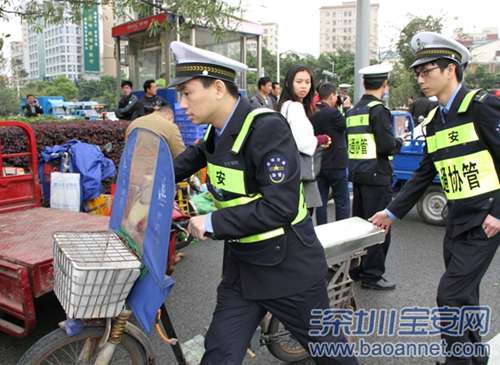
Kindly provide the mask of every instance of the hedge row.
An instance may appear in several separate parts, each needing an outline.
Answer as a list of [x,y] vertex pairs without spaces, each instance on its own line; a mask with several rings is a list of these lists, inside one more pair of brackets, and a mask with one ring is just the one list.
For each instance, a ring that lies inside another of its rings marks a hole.
[[[125,132],[130,122],[126,121],[99,121],[95,122],[85,121],[74,121],[62,123],[58,121],[46,122],[32,123],[31,127],[35,133],[38,153],[40,153],[45,146],[52,146],[58,144],[62,144],[72,139],[77,139],[83,142],[94,144],[100,146],[105,156],[111,159],[118,166],[125,142]],[[18,128],[0,128],[0,151],[7,154],[25,151],[27,142],[23,132]],[[17,159],[13,161],[5,161],[25,168],[26,160]],[[110,143],[112,148],[108,151],[102,147]],[[107,192],[109,189],[109,181],[105,184]]]

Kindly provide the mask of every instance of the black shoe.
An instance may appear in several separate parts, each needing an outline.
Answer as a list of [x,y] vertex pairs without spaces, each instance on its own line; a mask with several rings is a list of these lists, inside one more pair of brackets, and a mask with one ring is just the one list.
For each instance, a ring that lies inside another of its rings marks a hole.
[[389,281],[382,277],[382,278],[377,281],[370,281],[362,280],[361,283],[361,287],[366,289],[381,290],[393,290],[396,288],[396,284]]

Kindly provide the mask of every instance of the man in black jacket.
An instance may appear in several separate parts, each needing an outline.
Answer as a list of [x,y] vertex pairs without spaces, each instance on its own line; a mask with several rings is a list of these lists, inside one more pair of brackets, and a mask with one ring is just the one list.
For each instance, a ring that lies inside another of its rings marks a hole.
[[143,115],[142,106],[137,97],[132,93],[133,87],[132,81],[124,80],[121,84],[122,96],[118,103],[118,107],[115,112],[117,117],[120,119],[127,120],[131,121]]
[[428,114],[428,113],[438,105],[437,103],[430,100],[423,93],[413,101],[409,107],[409,111],[412,115],[415,124],[419,124]]
[[[386,209],[375,214],[370,220],[379,227],[388,230],[395,219],[404,217],[432,183],[438,173],[448,201],[447,225],[444,241],[444,260],[446,270],[439,283],[437,301],[439,307],[448,307],[448,313],[452,310],[479,306],[479,290],[481,281],[491,262],[500,244],[500,100],[482,90],[469,90],[462,85],[463,72],[470,58],[470,53],[465,47],[456,41],[431,32],[423,32],[415,35],[410,43],[416,55],[412,66],[422,91],[428,96],[438,97],[439,106],[431,111],[424,122],[426,143],[424,156],[418,168],[402,190]],[[448,351],[464,344],[481,344],[480,330],[471,328],[454,333],[448,326],[449,321],[442,321],[442,337],[446,342]],[[446,359],[446,365],[487,365],[488,357],[474,358],[469,355],[456,353]]]
[[27,100],[25,107],[24,105],[25,112],[25,116],[28,117],[36,117],[40,115],[43,115],[43,110],[36,99],[34,95],[29,94],[26,98]]
[[[334,343],[346,341],[343,335],[327,333],[325,337],[316,338],[310,330],[319,329],[311,320],[311,309],[323,310],[329,307],[326,282],[327,267],[323,248],[317,238],[305,204],[299,169],[299,154],[287,121],[277,112],[262,108],[253,110],[246,98],[241,98],[235,83],[236,71],[245,71],[246,65],[208,51],[199,49],[180,42],[172,42],[171,47],[177,61],[176,77],[170,85],[178,87],[180,105],[195,124],[208,124],[207,132],[200,143],[189,146],[174,162],[176,180],[181,180],[207,166],[207,185],[215,200],[218,211],[190,218],[188,229],[193,236],[203,240],[208,232],[224,241],[223,274],[217,292],[217,304],[205,341],[206,350],[201,365],[241,364],[252,336],[267,310],[276,316],[302,345],[307,350],[310,342]],[[332,358],[325,354],[313,360],[318,364],[345,365],[358,365],[356,358],[348,355]]]
[[[355,106],[346,113],[347,119],[348,148],[349,158],[349,176],[353,184],[353,216],[357,216],[367,219],[390,202],[392,198],[391,182],[393,170],[389,158],[399,151],[403,142],[401,138],[395,138],[392,129],[391,114],[381,100],[388,85],[388,77],[391,69],[389,65],[380,64],[366,67],[358,72],[363,75],[364,80],[365,94]],[[362,287],[379,290],[390,290],[395,289],[395,284],[384,278],[386,257],[390,243],[390,234],[387,234],[383,244],[370,247],[366,255],[362,258],[360,266],[351,271],[352,278],[361,280]]]
[[322,224],[327,223],[327,206],[330,188],[332,189],[335,206],[335,220],[341,220],[349,217],[350,213],[350,201],[348,187],[347,171],[348,161],[346,138],[346,122],[344,116],[336,109],[337,99],[336,87],[332,83],[324,82],[318,88],[318,93],[321,101],[316,105],[319,111],[314,114],[311,119],[313,126],[315,135],[327,134],[331,139],[332,143],[331,147],[323,152],[321,168],[320,172],[317,177],[317,180],[323,204],[321,207],[316,208],[316,218],[317,224]]
[[157,86],[154,80],[148,80],[144,82],[143,88],[145,93],[144,97],[141,101],[142,105],[144,109],[144,115],[149,114],[157,110],[162,106],[169,106],[169,104],[166,100],[161,97],[157,95]]

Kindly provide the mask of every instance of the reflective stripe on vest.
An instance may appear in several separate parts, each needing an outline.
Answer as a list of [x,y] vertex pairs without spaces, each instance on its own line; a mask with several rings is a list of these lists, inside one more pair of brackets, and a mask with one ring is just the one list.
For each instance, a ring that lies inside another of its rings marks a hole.
[[[469,198],[500,189],[500,185],[494,162],[490,152],[486,149],[465,155],[437,161],[433,161],[439,175],[443,189],[448,200],[456,200]],[[427,149],[429,154],[443,149],[479,141],[473,122],[469,122],[438,131],[433,135],[426,137]],[[474,90],[467,93],[459,107],[458,114],[462,114],[467,111],[474,97],[481,90]],[[432,121],[438,108],[437,106],[429,114],[423,124],[426,125]]]
[[[253,243],[266,240],[280,236],[284,234],[285,232],[284,228],[279,228],[266,232],[260,233],[242,238],[238,240],[241,243]],[[295,218],[290,225],[294,225],[301,222],[304,218],[305,219],[308,213],[307,208],[305,202],[302,183],[301,182],[300,189],[300,194],[299,201],[298,212]]]
[[246,195],[246,191],[244,175],[244,171],[221,166],[213,164],[209,162],[207,165],[207,175],[209,176],[211,185],[213,185],[217,189],[221,189],[233,193],[237,194]]
[[356,115],[348,117],[346,123],[347,128],[361,126],[369,126],[369,114],[363,114],[359,115]]
[[[262,194],[257,194],[250,196],[246,193],[245,175],[243,170],[239,170],[216,165],[212,163],[207,163],[207,174],[210,179],[210,184],[216,188],[244,196],[241,196],[227,201],[219,200],[214,196],[215,204],[218,209],[227,208],[244,205],[262,198]],[[276,111],[265,108],[258,108],[249,113],[245,119],[238,135],[232,147],[232,153],[239,153],[245,141],[255,117],[261,114],[270,113],[276,113]],[[234,240],[233,242],[246,243],[255,243],[283,235],[285,232],[285,228],[278,228],[267,232],[264,232]],[[302,221],[306,217],[308,212],[306,207],[302,183],[300,189],[298,207],[298,213],[290,225],[294,225]],[[205,135],[204,142],[208,137],[212,126],[209,126]]]
[[212,125],[209,125],[207,128],[203,137],[203,141],[206,142],[208,138],[213,127]]
[[466,112],[468,109],[468,108],[474,97],[481,89],[476,89],[468,92],[462,101],[457,113],[461,114]]
[[463,156],[448,159],[434,162],[439,174],[442,186],[448,200],[465,199],[500,189],[500,185],[493,160],[490,154],[486,149],[478,152]]
[[[358,133],[348,132],[348,149],[349,159],[358,160],[364,160],[375,159],[377,158],[376,149],[376,143],[374,134],[369,132],[369,113],[350,116],[346,120],[347,128],[365,127],[366,133],[360,132]],[[373,101],[367,104],[367,108],[371,108],[384,103],[377,101]]]
[[245,119],[238,135],[232,147],[232,153],[239,153],[244,142],[247,136],[251,126],[256,116],[267,113],[274,113],[277,111],[267,108],[257,108],[252,111],[247,115]]
[[468,123],[464,124],[436,132],[435,135],[430,136],[426,138],[428,152],[431,153],[436,151],[440,149],[447,148],[453,146],[467,143],[479,140],[473,122]]

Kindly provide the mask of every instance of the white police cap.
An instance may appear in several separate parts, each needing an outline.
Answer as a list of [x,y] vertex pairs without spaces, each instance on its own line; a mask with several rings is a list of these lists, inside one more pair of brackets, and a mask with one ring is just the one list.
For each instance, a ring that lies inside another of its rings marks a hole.
[[389,64],[374,64],[376,65],[371,65],[363,68],[359,70],[359,74],[361,74],[365,80],[383,80],[388,79],[389,75],[389,74],[392,70],[392,66]]
[[469,50],[463,45],[455,40],[433,32],[420,32],[413,37],[411,41],[411,47],[415,53],[415,60],[410,67],[411,68],[443,58],[451,60],[465,68],[471,57]]
[[175,41],[170,43],[170,48],[174,55],[176,60],[176,77],[170,82],[169,87],[179,85],[197,77],[203,77],[214,78],[234,82],[236,77],[237,72],[246,71],[248,67],[244,64],[229,58],[213,52],[195,47],[179,41]]
[[339,88],[343,89],[347,89],[351,87],[352,85],[347,83],[343,83],[339,85]]

